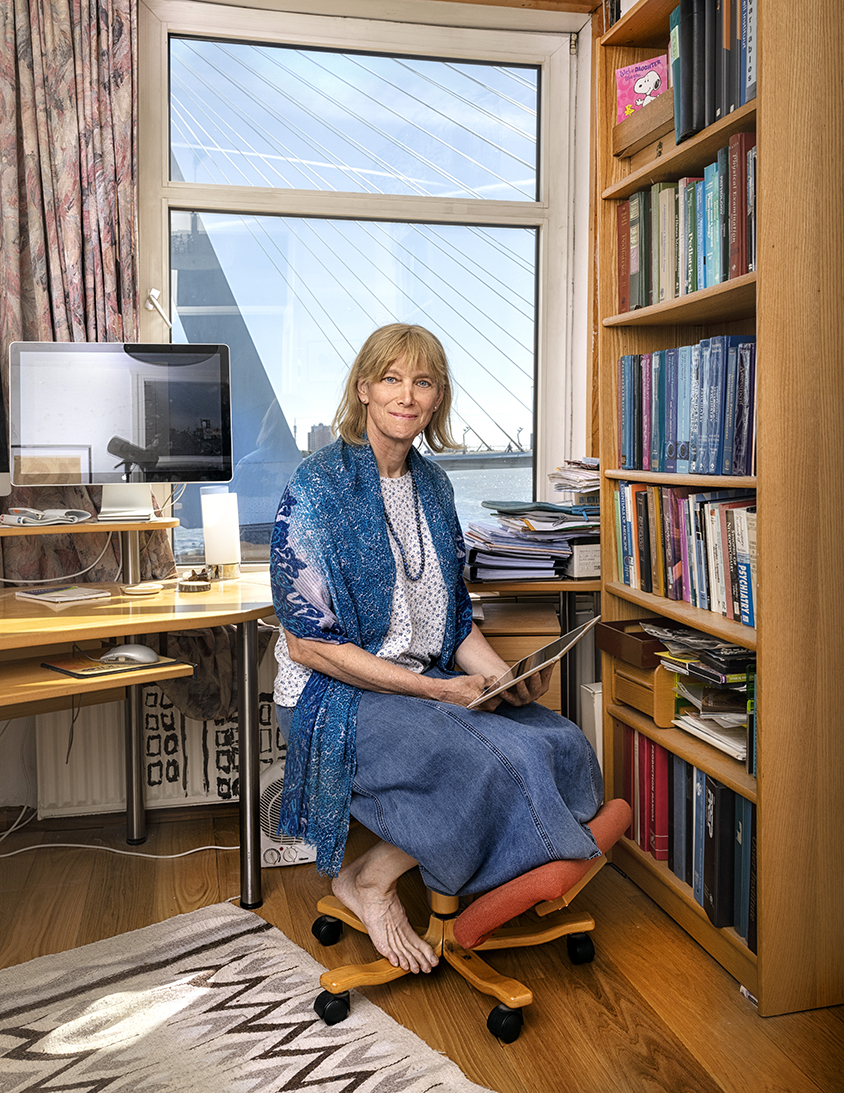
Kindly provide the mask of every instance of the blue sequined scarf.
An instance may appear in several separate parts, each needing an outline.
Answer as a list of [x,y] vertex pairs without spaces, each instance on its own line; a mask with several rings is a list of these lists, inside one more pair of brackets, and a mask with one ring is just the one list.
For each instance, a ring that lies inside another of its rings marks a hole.
[[[296,637],[334,643],[351,642],[374,654],[382,647],[389,625],[397,570],[389,544],[377,464],[368,443],[358,448],[339,440],[304,461],[292,477],[281,501],[272,535],[270,570],[275,611],[283,628]],[[313,670],[293,714],[280,810],[279,830],[316,846],[318,869],[333,877],[340,869],[345,848],[355,763],[355,721],[362,690]],[[450,669],[454,652],[471,630],[471,604],[463,581],[464,547],[448,478],[440,468],[411,448],[409,459],[449,596],[445,633],[438,667]]]

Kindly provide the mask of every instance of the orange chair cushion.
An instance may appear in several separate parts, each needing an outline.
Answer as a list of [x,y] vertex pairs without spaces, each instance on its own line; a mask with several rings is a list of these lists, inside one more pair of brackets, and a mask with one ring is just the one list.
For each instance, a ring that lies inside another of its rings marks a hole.
[[[472,949],[492,934],[499,927],[543,901],[558,899],[573,888],[592,867],[592,859],[554,861],[528,872],[475,899],[454,921],[454,937],[464,949]],[[633,816],[630,806],[625,800],[615,799],[605,803],[588,825],[601,851],[605,853],[629,827]]]

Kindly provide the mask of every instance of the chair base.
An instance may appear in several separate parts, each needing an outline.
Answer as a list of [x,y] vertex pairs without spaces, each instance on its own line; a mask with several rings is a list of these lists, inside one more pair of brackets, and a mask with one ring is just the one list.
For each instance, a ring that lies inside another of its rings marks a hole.
[[[476,989],[497,999],[499,1003],[513,1010],[519,1010],[533,1002],[532,992],[520,982],[502,975],[477,955],[477,951],[538,945],[568,935],[573,938],[593,930],[595,923],[591,915],[571,912],[566,905],[604,863],[606,859],[602,857],[594,863],[587,876],[569,893],[557,900],[538,906],[535,913],[542,918],[538,922],[501,927],[485,940],[470,950],[460,945],[454,937],[454,919],[458,913],[459,901],[454,897],[431,892],[432,911],[424,938],[439,958],[443,959]],[[390,982],[410,973],[382,958],[371,963],[346,965],[323,973],[319,983],[330,995],[339,995],[357,986],[371,986]],[[358,917],[332,895],[319,900],[317,908],[321,915],[341,922],[360,932],[367,933],[366,928]],[[588,946],[569,946],[569,952],[576,963],[586,962],[594,952],[590,941]],[[313,932],[319,936],[316,923]]]

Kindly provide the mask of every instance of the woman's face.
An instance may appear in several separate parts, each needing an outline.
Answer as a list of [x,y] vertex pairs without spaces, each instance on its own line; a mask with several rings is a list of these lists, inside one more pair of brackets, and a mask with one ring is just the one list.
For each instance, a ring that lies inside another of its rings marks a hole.
[[442,400],[443,394],[430,368],[423,362],[409,364],[404,355],[393,362],[380,380],[357,384],[358,396],[367,407],[367,432],[371,443],[379,440],[393,444],[410,444],[427,426]]

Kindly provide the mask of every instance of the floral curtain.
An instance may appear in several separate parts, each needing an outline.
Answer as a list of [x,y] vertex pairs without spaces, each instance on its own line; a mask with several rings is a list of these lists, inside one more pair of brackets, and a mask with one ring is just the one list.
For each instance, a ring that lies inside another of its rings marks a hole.
[[[0,337],[6,398],[8,350],[11,341],[135,341],[138,337],[136,138],[137,92],[137,0],[2,0],[0,7]],[[77,573],[104,555],[86,574],[87,580],[115,580],[119,563],[116,546],[100,534],[1,539],[4,580],[35,580]],[[65,507],[96,511],[97,491],[81,487],[17,489],[0,506]],[[142,559],[143,576],[164,576],[174,571],[172,553],[162,531],[148,534]]]

